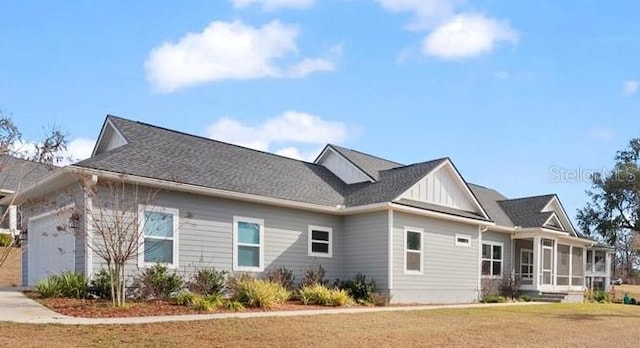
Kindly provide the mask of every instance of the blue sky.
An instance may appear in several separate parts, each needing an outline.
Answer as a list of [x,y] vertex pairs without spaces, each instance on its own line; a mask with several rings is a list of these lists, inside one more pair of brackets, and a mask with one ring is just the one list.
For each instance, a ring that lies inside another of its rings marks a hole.
[[[68,1],[60,3],[45,1],[2,2],[0,9],[4,19],[0,23],[0,107],[12,115],[28,139],[36,139],[52,124],[66,131],[71,139],[70,154],[79,159],[87,155],[107,113],[296,157],[311,159],[327,141],[409,164],[449,155],[467,180],[495,188],[510,197],[557,192],[571,216],[587,202],[584,177],[591,171],[610,167],[613,154],[638,134],[640,103],[640,21],[636,20],[640,5],[635,1],[603,1],[343,0],[223,0],[213,1]],[[579,176],[556,181],[560,173]]]

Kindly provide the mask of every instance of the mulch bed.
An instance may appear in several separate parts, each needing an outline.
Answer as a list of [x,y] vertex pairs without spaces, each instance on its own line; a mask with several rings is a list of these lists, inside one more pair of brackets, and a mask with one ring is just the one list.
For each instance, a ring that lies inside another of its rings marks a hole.
[[[169,301],[162,300],[146,301],[130,301],[125,304],[125,307],[119,308],[113,307],[110,300],[88,299],[50,298],[40,298],[35,292],[25,292],[25,295],[54,311],[61,314],[75,317],[100,318],[134,317],[197,314],[228,313],[231,312],[220,308],[210,312],[198,311],[186,306],[177,305]],[[243,312],[280,311],[313,310],[338,308],[327,306],[305,305],[296,301],[290,301],[269,310],[265,310],[254,308],[246,308]]]

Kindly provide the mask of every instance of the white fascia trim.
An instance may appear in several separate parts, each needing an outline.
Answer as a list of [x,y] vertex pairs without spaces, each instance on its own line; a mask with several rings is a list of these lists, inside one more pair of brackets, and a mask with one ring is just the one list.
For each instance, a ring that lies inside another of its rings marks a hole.
[[567,214],[557,196],[554,196],[541,211],[543,212],[548,210],[550,205],[556,202],[558,206],[563,218],[569,223],[570,233],[571,231],[574,235],[575,234],[575,230]]
[[555,239],[561,239],[574,242],[587,246],[591,246],[595,244],[595,242],[587,239],[576,237],[571,236],[566,232],[559,232],[559,231],[542,228],[526,228],[528,229],[523,229],[519,232],[512,235],[511,239],[525,239],[532,238],[536,236]]
[[544,226],[548,225],[550,221],[555,219],[555,221],[560,227],[563,231],[566,231],[566,229],[560,220],[556,215],[555,212],[552,212],[552,213],[549,217],[543,224],[543,226]]
[[128,142],[127,140],[115,125],[108,119],[106,119],[105,123],[95,144],[92,152],[91,157],[95,156],[95,154],[97,150],[103,139],[104,134],[107,128],[107,126],[110,126],[113,131],[127,144]]
[[327,152],[329,150],[344,160],[348,163],[363,175],[367,178],[368,178],[369,182],[375,182],[375,179],[365,172],[351,161],[344,156],[338,151],[334,149],[331,145],[327,145],[325,148],[318,157],[318,161],[315,161],[316,164],[320,164],[321,160]]
[[470,218],[463,217],[442,213],[411,207],[395,203],[389,203],[390,207],[397,211],[409,213],[413,214],[437,218],[445,220],[476,225],[487,226],[495,226],[495,222],[478,220]]

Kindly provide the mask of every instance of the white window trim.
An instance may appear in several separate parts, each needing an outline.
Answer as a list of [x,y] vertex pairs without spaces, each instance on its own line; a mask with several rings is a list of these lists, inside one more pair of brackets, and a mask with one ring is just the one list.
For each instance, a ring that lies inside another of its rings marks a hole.
[[[403,255],[404,259],[404,275],[423,275],[424,271],[424,257],[423,253],[424,249],[424,230],[421,228],[416,228],[405,226],[404,229],[404,251]],[[420,253],[420,271],[410,270],[407,269],[407,252]],[[408,232],[420,233],[420,251],[411,250],[407,249],[407,238]]]
[[[471,237],[470,235],[462,234],[456,234],[455,237],[455,244],[456,246],[471,247]],[[460,242],[459,239],[465,239],[468,241],[466,242]]]
[[[491,263],[490,269],[492,273],[493,271],[493,262],[496,261],[500,261],[501,263],[500,275],[496,276],[497,275],[482,275],[483,278],[501,279],[503,277],[504,271],[504,243],[502,242],[486,241],[482,241],[482,245],[491,245],[492,247],[491,253],[491,257],[492,258],[488,259],[483,258],[481,253],[481,262],[486,261],[490,261]],[[499,260],[494,260],[493,257],[493,246],[500,246],[501,248],[501,259]]]
[[[260,272],[264,271],[264,224],[264,220],[260,219],[238,216],[234,216],[233,219],[233,271],[248,272]],[[259,245],[254,244],[238,243],[238,223],[240,222],[257,224],[260,226],[259,231],[259,237],[260,241]],[[259,266],[257,267],[238,266],[238,246],[244,246],[242,245],[251,246],[259,246]]]
[[141,268],[150,267],[156,264],[151,262],[144,262],[144,243],[145,237],[144,233],[145,219],[144,213],[148,211],[151,212],[155,212],[167,214],[171,214],[173,217],[173,238],[163,237],[150,237],[150,239],[165,240],[172,240],[173,252],[173,262],[164,264],[169,268],[178,268],[179,262],[179,209],[156,206],[148,205],[139,205],[138,212],[138,229],[139,235],[138,266]]
[[[522,279],[533,279],[533,269],[534,265],[533,260],[533,250],[531,249],[521,249],[520,256],[520,269],[519,271]],[[523,275],[522,270],[522,266],[525,265],[532,267],[532,271],[530,275],[526,277]],[[528,253],[530,257],[530,258],[528,263],[524,263],[522,262],[524,253]]]
[[[333,229],[331,227],[317,226],[313,225],[309,225],[308,230],[308,256],[313,257],[317,257],[332,258],[332,253],[333,241],[332,237],[333,233]],[[316,240],[312,240],[312,231],[328,232],[328,241]],[[312,252],[312,243],[328,244],[328,253],[316,252]]]

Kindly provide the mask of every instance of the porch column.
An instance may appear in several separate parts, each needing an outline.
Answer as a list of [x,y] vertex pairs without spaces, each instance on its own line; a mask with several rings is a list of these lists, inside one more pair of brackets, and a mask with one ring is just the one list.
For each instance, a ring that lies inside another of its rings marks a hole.
[[608,252],[605,252],[605,291],[610,291],[611,283],[611,258],[612,254]]
[[534,259],[533,266],[533,281],[532,285],[536,290],[539,288],[540,280],[540,274],[541,260],[540,253],[541,237],[536,235],[533,239],[533,255]]
[[557,239],[553,239],[553,269],[552,282],[554,289],[557,285],[557,274],[558,254],[558,250],[557,245],[558,247],[558,243]]
[[569,287],[571,288],[573,285],[573,279],[572,270],[573,266],[572,264],[573,258],[573,254],[572,249],[573,251],[573,247],[571,244],[569,247]]
[[582,264],[583,272],[583,276],[584,278],[583,281],[586,289],[587,282],[586,284],[587,266],[586,268],[587,262],[587,247],[584,247],[583,250],[583,266]]

